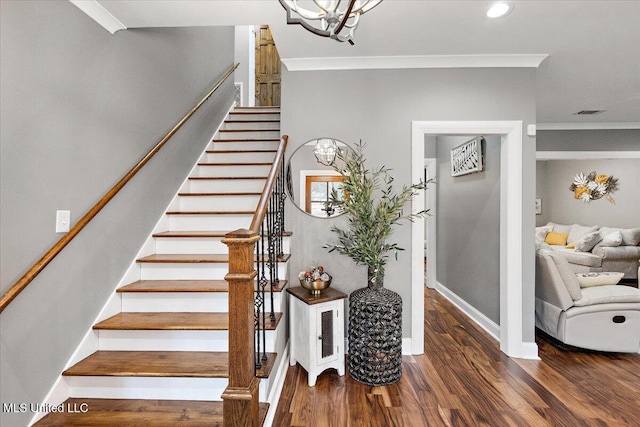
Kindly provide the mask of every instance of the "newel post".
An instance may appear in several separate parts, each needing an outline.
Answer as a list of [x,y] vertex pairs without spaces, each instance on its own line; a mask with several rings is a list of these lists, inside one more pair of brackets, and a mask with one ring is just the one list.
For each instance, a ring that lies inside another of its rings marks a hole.
[[228,386],[222,395],[223,405],[224,426],[232,427],[243,426],[260,426],[258,393],[259,379],[255,377],[255,360],[254,321],[255,316],[254,297],[254,280],[257,275],[254,264],[254,256],[255,242],[260,238],[256,232],[242,229],[226,234],[222,241],[228,246],[229,256],[229,271],[225,278],[229,285],[229,381]]

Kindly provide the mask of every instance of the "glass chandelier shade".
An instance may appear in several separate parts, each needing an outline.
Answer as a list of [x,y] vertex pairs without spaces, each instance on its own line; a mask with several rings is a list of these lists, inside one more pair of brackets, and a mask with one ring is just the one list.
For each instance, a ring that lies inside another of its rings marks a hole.
[[338,151],[338,148],[335,140],[327,138],[317,139],[314,149],[314,154],[318,162],[326,166],[332,166],[335,161],[336,156]]
[[348,42],[353,45],[353,37],[361,16],[382,2],[382,0],[278,0],[287,12],[287,24],[299,24],[309,31],[320,36],[328,37],[341,42]]

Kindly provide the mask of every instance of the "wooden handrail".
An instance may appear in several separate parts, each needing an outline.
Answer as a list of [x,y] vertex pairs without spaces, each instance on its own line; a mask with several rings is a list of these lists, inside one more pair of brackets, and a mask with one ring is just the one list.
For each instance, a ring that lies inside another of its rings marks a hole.
[[283,135],[275,156],[273,165],[267,178],[266,182],[250,227],[250,231],[257,233],[259,233],[260,227],[266,214],[269,201],[283,160],[288,141],[288,135]]
[[38,261],[4,294],[0,300],[0,313],[16,298],[18,294],[26,288],[34,279],[75,237],[115,196],[137,173],[166,143],[184,124],[212,95],[227,79],[235,70],[240,63],[237,63],[228,70],[208,92],[163,138],[112,188],[75,224],[71,230],[55,243],[43,257]]

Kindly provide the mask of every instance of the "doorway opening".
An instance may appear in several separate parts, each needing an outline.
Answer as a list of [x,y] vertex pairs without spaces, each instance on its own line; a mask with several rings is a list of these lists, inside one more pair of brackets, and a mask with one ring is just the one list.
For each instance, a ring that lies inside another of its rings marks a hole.
[[[525,262],[523,254],[522,214],[523,210],[522,178],[523,172],[523,142],[521,121],[455,122],[443,122],[413,121],[412,126],[412,182],[416,182],[422,178],[424,171],[424,135],[472,135],[493,134],[501,137],[500,213],[500,317],[499,338],[501,351],[512,357],[538,359],[537,345],[533,342],[523,342],[523,326],[533,328],[533,319],[523,319],[523,307],[523,266]],[[413,354],[422,354],[424,350],[424,246],[425,225],[423,221],[414,221],[412,225],[412,327],[411,348]],[[425,193],[421,192],[414,198],[412,206],[413,211],[420,211],[425,205]],[[436,265],[434,261],[435,247],[428,246],[429,268],[435,279]]]

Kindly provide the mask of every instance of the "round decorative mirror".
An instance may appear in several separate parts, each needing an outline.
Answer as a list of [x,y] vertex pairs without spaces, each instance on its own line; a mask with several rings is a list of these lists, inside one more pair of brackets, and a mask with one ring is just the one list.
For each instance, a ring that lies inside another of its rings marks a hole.
[[339,194],[342,180],[342,176],[335,169],[343,153],[351,148],[345,143],[333,138],[317,138],[307,142],[296,149],[290,157],[286,166],[287,187],[290,198],[300,210],[312,216],[320,218],[329,218],[341,215],[340,210],[331,205],[331,195],[334,190]]

